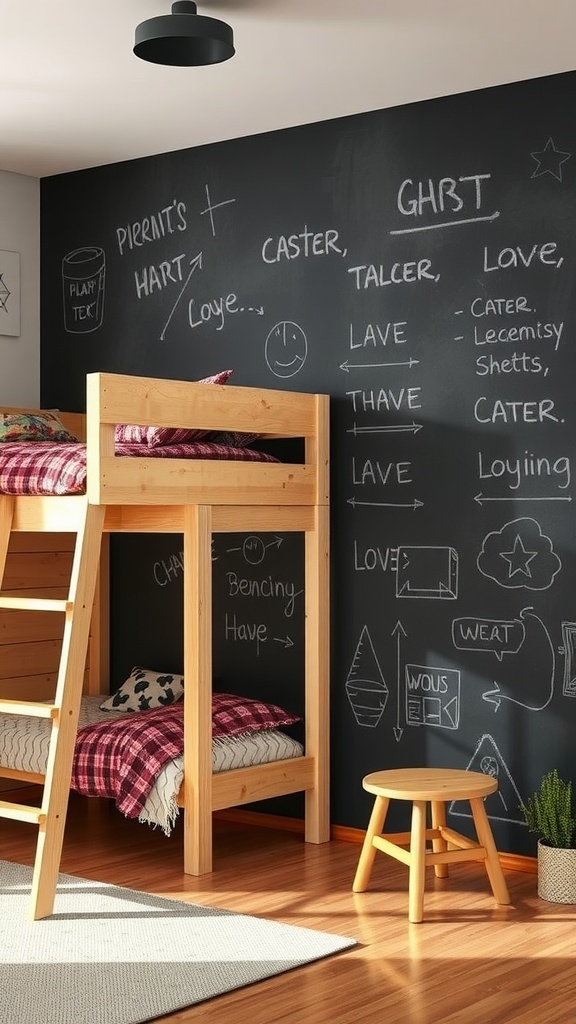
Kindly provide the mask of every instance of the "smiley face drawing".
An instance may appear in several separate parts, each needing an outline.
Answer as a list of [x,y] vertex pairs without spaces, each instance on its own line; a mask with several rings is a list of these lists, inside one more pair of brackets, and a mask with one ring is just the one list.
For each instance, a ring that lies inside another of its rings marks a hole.
[[265,345],[265,357],[268,367],[275,376],[282,378],[290,378],[300,371],[306,360],[308,347],[307,339],[301,327],[292,321],[282,321],[275,325],[268,334]]

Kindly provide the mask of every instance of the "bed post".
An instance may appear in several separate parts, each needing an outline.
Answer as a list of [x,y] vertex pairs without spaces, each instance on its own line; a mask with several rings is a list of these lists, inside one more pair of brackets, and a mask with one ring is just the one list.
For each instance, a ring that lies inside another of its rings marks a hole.
[[330,837],[329,796],[329,738],[330,720],[329,699],[330,675],[329,527],[329,397],[324,395],[316,395],[316,437],[306,439],[306,462],[312,461],[316,467],[316,502],[314,512],[314,529],[305,533],[305,680],[306,684],[305,715],[305,742],[306,754],[314,758],[314,788],[305,792],[305,841],[315,843],[327,842]]
[[199,875],[212,871],[212,568],[211,563],[212,519],[210,505],[185,505],[183,511],[184,533],[184,783],[184,873]]

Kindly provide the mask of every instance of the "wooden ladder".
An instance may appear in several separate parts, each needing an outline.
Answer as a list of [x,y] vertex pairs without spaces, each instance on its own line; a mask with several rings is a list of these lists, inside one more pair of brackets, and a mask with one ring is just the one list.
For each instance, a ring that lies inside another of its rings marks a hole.
[[[49,750],[41,806],[37,807],[0,800],[0,816],[36,824],[39,829],[33,875],[30,917],[36,920],[52,915],[61,856],[76,735],[89,637],[90,623],[99,563],[105,507],[89,504],[86,498],[78,497],[78,515],[73,526],[66,524],[66,530],[74,530],[76,538],[68,596],[63,600],[2,596],[0,589],[0,608],[34,611],[53,611],[65,614],[65,621],[55,695],[52,703],[0,699],[0,713],[49,719],[51,723]],[[0,495],[0,588],[3,582],[14,515],[14,497]],[[58,498],[45,499],[56,503]]]

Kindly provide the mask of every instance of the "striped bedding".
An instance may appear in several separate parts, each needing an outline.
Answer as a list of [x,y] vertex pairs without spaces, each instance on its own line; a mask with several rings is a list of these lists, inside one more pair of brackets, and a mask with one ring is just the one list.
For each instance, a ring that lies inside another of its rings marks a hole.
[[[214,738],[212,744],[212,768],[216,772],[302,756],[303,748],[301,744],[279,730],[273,729],[237,736],[223,736]],[[0,766],[14,770],[44,773],[47,760],[51,724],[46,720],[0,714]],[[170,760],[160,771],[138,817],[139,821],[161,828],[168,836],[174,826],[179,810],[176,800],[183,778],[183,757],[179,755]],[[134,713],[99,711],[102,696],[93,695],[82,698],[79,722],[79,728],[95,723],[128,717],[132,718]]]

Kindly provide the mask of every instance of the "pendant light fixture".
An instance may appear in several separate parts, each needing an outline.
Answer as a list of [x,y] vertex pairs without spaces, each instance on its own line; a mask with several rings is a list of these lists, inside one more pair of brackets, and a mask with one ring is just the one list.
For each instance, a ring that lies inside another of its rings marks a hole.
[[232,27],[219,20],[198,15],[196,3],[191,0],[179,0],[171,5],[171,14],[148,19],[137,26],[133,51],[137,57],[153,63],[181,67],[200,66],[222,62],[233,56],[235,52]]

